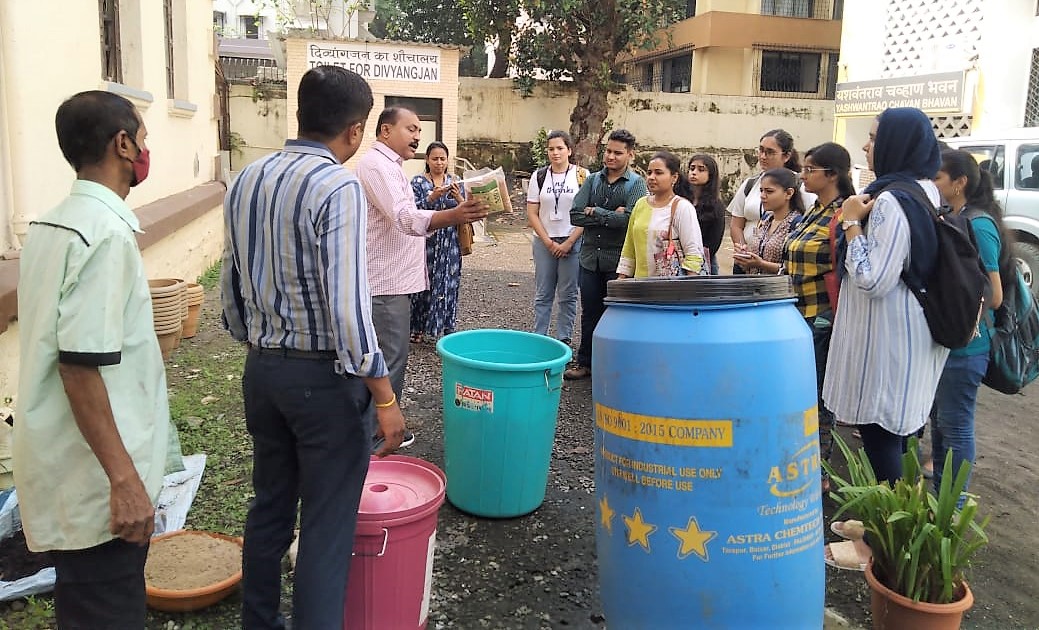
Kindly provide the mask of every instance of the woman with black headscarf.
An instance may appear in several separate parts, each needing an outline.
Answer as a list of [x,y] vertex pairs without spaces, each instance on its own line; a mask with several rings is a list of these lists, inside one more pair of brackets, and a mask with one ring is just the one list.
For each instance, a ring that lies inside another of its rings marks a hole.
[[895,182],[917,183],[937,208],[941,195],[932,181],[941,164],[940,150],[928,117],[916,108],[891,108],[882,113],[874,123],[864,150],[877,179],[861,195],[849,197],[842,206],[842,234],[838,239],[836,270],[843,275],[823,389],[825,404],[844,422],[859,425],[864,447],[879,481],[893,482],[901,476],[901,458],[908,438],[925,424],[949,350],[933,340],[921,307],[903,277],[903,270],[910,281],[929,277],[935,261],[937,242],[929,209],[906,192],[884,190]]

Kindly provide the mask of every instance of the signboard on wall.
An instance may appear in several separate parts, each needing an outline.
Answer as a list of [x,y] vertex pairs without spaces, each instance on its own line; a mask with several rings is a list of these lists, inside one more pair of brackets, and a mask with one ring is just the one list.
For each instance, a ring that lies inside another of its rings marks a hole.
[[320,65],[331,65],[346,68],[359,74],[367,80],[379,80],[425,82],[440,82],[440,50],[435,48],[423,48],[365,42],[348,42],[312,41],[307,43],[307,69]]
[[835,106],[835,115],[839,117],[873,116],[890,107],[915,107],[929,114],[961,114],[967,111],[968,103],[964,71],[957,71],[924,75],[867,81],[838,83],[836,87]]

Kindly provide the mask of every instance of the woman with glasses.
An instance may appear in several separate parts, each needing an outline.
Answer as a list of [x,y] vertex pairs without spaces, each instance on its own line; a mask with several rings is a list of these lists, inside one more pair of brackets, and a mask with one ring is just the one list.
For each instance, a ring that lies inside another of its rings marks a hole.
[[[735,194],[727,209],[731,216],[730,227],[730,236],[733,242],[735,253],[756,252],[757,244],[752,242],[757,225],[761,218],[761,196],[757,191],[762,173],[775,168],[786,168],[796,174],[802,169],[799,156],[794,146],[794,138],[783,129],[774,129],[767,132],[760,138],[757,153],[760,173],[743,181],[737,189]],[[815,196],[805,192],[802,186],[800,192],[804,207],[811,207]],[[733,274],[747,273],[738,263],[734,263]]]
[[[797,296],[797,306],[813,333],[817,379],[820,457],[828,462],[832,449],[832,430],[835,415],[823,404],[821,394],[830,343],[836,294],[836,277],[834,273],[830,238],[832,230],[839,230],[836,220],[842,202],[855,194],[850,174],[851,159],[847,150],[839,144],[828,142],[807,150],[801,178],[804,188],[818,198],[788,237],[784,254],[784,271],[791,279],[794,291]],[[824,476],[822,482],[824,492],[828,490],[829,480]]]

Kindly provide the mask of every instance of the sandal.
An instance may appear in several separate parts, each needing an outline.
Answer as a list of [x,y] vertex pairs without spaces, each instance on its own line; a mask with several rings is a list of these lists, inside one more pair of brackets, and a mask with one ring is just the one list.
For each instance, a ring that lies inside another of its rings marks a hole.
[[824,560],[825,564],[837,569],[864,572],[871,557],[871,552],[863,541],[842,541],[828,544],[824,549]]
[[865,531],[862,521],[856,520],[847,520],[845,521],[835,521],[830,524],[830,530],[835,534],[846,540],[854,541],[863,539]]

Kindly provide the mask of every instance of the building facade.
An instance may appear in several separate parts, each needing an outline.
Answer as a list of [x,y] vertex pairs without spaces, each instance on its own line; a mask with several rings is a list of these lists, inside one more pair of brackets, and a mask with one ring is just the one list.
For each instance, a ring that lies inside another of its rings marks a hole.
[[363,76],[372,88],[375,103],[366,125],[365,138],[358,152],[346,165],[352,169],[360,157],[374,143],[378,116],[383,108],[390,106],[408,107],[416,113],[422,124],[422,136],[417,157],[404,164],[409,175],[419,174],[424,167],[424,151],[429,142],[437,140],[447,144],[451,156],[457,156],[458,122],[458,61],[461,48],[456,46],[382,40],[317,39],[300,32],[291,32],[285,42],[287,85],[286,137],[293,138],[297,135],[296,109],[298,84],[306,70],[315,65],[331,64],[348,68]]
[[279,32],[285,29],[308,29],[328,36],[339,37],[358,37],[359,28],[374,16],[374,5],[373,1],[361,2],[352,2],[348,0],[212,0],[214,31],[223,39],[268,39],[271,32]]
[[865,159],[859,147],[864,143],[874,116],[888,106],[903,105],[918,106],[931,116],[937,136],[947,138],[1039,125],[1039,0],[848,0],[845,9],[845,27],[842,35],[835,117],[835,139],[848,147],[857,163],[864,164]]
[[661,92],[688,92],[702,94],[820,99],[832,99],[836,76],[836,62],[840,47],[843,1],[836,0],[687,0],[686,18],[657,36],[658,48],[624,59],[625,81],[637,90]]
[[212,0],[67,0],[60,11],[45,12],[46,6],[30,2],[0,2],[0,253],[0,397],[17,390],[18,363],[17,314],[18,251],[30,222],[63,200],[76,176],[59,151],[53,120],[58,107],[67,97],[84,90],[105,90],[125,96],[137,106],[147,126],[152,165],[149,179],[131,192],[127,201],[138,215],[145,233],[138,238],[149,277],[195,278],[219,257],[222,246],[222,203],[225,187],[218,181],[220,173],[214,74],[216,55],[212,25]]

